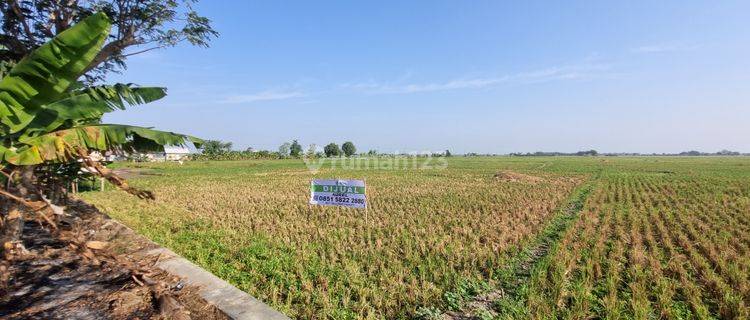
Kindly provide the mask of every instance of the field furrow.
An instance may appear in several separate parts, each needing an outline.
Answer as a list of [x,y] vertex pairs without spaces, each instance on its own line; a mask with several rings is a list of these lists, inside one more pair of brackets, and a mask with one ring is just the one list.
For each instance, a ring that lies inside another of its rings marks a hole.
[[[160,173],[135,180],[134,184],[154,190],[159,200],[143,203],[115,191],[86,193],[83,197],[140,232],[169,247],[296,319],[353,319],[430,318],[470,316],[507,319],[653,319],[747,319],[750,315],[750,168],[745,158],[710,159],[705,161],[676,158],[453,158],[445,170],[399,170],[322,168],[315,176],[298,161],[198,162],[184,165],[148,164],[141,169]],[[307,202],[310,178],[368,178],[368,219],[362,211],[333,207],[311,207]]]

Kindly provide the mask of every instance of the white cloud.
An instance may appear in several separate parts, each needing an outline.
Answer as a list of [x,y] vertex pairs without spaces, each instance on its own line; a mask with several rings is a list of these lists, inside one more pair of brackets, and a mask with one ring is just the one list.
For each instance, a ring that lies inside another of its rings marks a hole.
[[489,77],[459,78],[443,82],[427,83],[401,83],[399,80],[394,83],[386,83],[373,81],[358,83],[351,83],[339,85],[341,88],[354,90],[374,94],[387,94],[410,93],[429,92],[466,89],[477,89],[494,86],[503,83],[535,83],[553,81],[588,79],[602,76],[605,71],[609,69],[609,66],[598,64],[588,64],[586,65],[579,65],[561,66],[538,70],[494,77]]
[[513,80],[517,82],[528,83],[533,83],[554,81],[575,80],[583,80],[596,78],[609,77],[612,75],[609,71],[611,67],[605,64],[586,64],[584,65],[576,65],[560,66],[528,72],[520,73],[513,76]]
[[251,94],[233,95],[228,96],[220,102],[230,104],[245,103],[249,103],[261,101],[265,101],[284,100],[296,98],[305,97],[306,96],[302,92],[294,91],[269,91],[264,91],[256,93]]
[[405,84],[399,84],[395,85],[371,82],[340,85],[343,89],[353,89],[363,91],[370,93],[409,93],[426,92],[473,88],[480,88],[492,85],[507,80],[503,78],[476,78],[472,79],[457,79],[442,83]]
[[698,47],[695,45],[691,45],[675,43],[663,43],[659,44],[653,44],[636,47],[630,49],[630,52],[635,53],[644,53],[642,54],[653,53],[676,52],[681,51],[690,51]]

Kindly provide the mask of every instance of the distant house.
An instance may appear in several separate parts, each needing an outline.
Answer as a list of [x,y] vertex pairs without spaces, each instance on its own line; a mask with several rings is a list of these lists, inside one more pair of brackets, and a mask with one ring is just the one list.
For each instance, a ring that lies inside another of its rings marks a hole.
[[187,147],[173,146],[164,146],[164,152],[152,152],[145,155],[149,161],[161,162],[162,161],[180,161],[184,160],[190,155],[190,151]]

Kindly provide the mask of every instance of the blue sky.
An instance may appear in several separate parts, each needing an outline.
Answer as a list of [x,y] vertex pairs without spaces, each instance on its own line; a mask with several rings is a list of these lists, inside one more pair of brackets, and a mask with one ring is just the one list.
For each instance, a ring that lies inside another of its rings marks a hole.
[[220,35],[207,50],[186,45],[131,57],[127,71],[107,80],[169,87],[169,96],[158,102],[107,115],[106,122],[143,125],[233,142],[237,150],[249,147],[275,150],[282,142],[297,138],[302,144],[352,141],[363,151],[374,148],[382,152],[440,151],[494,153],[596,149],[602,152],[676,152],[693,149],[711,151],[726,149],[750,152],[750,1],[622,1],[618,2],[572,1],[371,1],[202,1],[196,8],[212,20]]

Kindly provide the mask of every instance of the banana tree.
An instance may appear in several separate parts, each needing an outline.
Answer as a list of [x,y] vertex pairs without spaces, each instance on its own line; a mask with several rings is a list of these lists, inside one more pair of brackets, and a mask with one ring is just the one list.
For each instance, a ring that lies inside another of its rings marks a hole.
[[125,84],[83,87],[78,80],[101,49],[110,31],[110,19],[100,12],[85,19],[57,36],[14,65],[0,80],[0,167],[5,184],[0,189],[0,194],[4,200],[0,207],[0,240],[6,249],[19,238],[26,215],[39,214],[54,227],[52,219],[61,209],[45,197],[45,192],[50,188],[45,179],[38,179],[40,168],[63,165],[84,167],[86,171],[104,178],[124,190],[141,198],[154,198],[152,193],[128,186],[126,181],[90,157],[90,152],[127,152],[159,149],[166,145],[180,145],[193,144],[199,147],[201,140],[191,136],[136,126],[100,123],[105,113],[157,100],[166,95],[166,89],[157,87],[141,87]]

